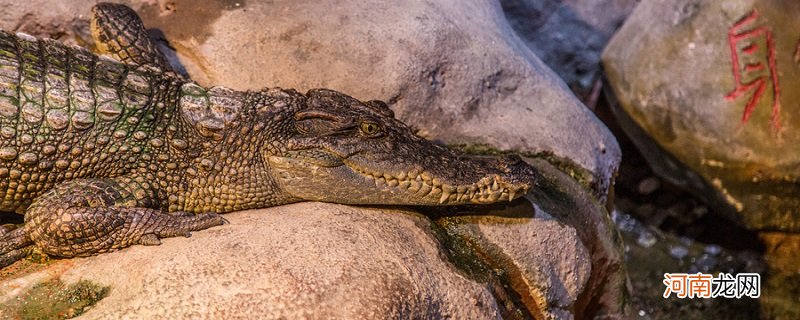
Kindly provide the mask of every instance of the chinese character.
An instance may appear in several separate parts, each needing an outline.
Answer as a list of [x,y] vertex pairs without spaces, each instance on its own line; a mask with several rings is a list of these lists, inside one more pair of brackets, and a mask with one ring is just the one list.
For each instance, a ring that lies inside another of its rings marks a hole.
[[708,274],[698,273],[694,275],[688,275],[688,294],[690,298],[698,297],[699,298],[711,298],[711,291],[712,275]]
[[663,295],[665,299],[670,296],[672,292],[676,293],[678,298],[683,298],[687,297],[686,286],[687,279],[688,275],[684,273],[676,273],[672,274],[668,273],[665,273],[663,282],[667,287]]
[[737,298],[741,298],[743,296],[747,296],[752,298],[756,298],[760,297],[760,275],[756,273],[742,273],[736,275],[736,280],[738,287],[737,294]]
[[737,297],[737,283],[735,278],[731,274],[725,273],[720,273],[716,278],[712,279],[712,297],[716,298],[717,297],[733,298]]
[[745,107],[741,121],[742,126],[746,123],[763,97],[768,85],[771,89],[772,101],[771,125],[775,133],[780,132],[780,88],[776,68],[774,42],[771,30],[766,26],[757,26],[758,11],[754,9],[746,16],[733,25],[728,32],[728,40],[731,50],[735,88],[725,98],[731,101],[735,100],[745,95],[750,97]]

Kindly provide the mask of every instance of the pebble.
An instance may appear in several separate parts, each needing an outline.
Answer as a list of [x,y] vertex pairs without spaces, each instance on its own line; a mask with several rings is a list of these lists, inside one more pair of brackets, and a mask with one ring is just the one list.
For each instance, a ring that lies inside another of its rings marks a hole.
[[618,210],[612,210],[612,220],[615,224],[619,230],[630,233],[638,233],[639,230],[643,228],[640,222],[638,221],[630,215],[623,213]]
[[707,207],[703,205],[699,205],[701,206],[694,207],[691,211],[691,213],[694,217],[698,218],[702,217],[708,213],[709,211],[708,207]]
[[715,256],[719,255],[720,254],[722,250],[720,246],[718,245],[710,244],[712,245],[709,245],[704,248],[704,252],[710,255]]
[[655,177],[649,177],[640,181],[637,187],[637,191],[642,195],[650,195],[661,187],[661,183],[659,179]]
[[691,238],[684,236],[682,236],[679,238],[679,242],[683,245],[687,247],[691,246],[694,242],[695,241]]
[[637,244],[644,248],[649,248],[656,244],[657,240],[653,233],[647,230],[642,230],[642,231],[637,239]]
[[717,266],[717,259],[714,257],[708,254],[704,254],[699,258],[695,262],[697,266],[702,272],[708,272]]
[[672,246],[670,249],[670,256],[677,259],[682,259],[686,257],[688,255],[689,251],[686,247],[677,245],[679,246]]

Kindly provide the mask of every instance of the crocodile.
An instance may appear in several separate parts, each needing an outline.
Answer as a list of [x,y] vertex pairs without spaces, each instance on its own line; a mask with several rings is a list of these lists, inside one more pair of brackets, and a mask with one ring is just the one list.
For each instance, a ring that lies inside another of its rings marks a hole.
[[94,6],[91,27],[98,54],[52,40],[0,31],[0,193],[0,210],[24,214],[24,223],[12,229],[0,228],[0,268],[37,251],[56,257],[90,256],[138,244],[158,245],[161,238],[179,236],[226,223],[221,213],[308,201],[318,201],[357,205],[445,205],[484,204],[513,200],[528,192],[535,185],[537,172],[516,155],[496,158],[470,156],[417,136],[411,128],[396,118],[387,104],[379,100],[361,101],[333,90],[314,89],[304,93],[289,89],[271,88],[255,91],[238,91],[222,87],[204,87],[176,73],[148,35],[135,11],[122,5],[103,3]]

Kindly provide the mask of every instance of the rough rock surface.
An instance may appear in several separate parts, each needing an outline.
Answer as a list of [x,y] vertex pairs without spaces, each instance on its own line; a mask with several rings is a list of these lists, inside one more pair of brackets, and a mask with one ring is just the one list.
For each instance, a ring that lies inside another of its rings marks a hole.
[[[88,280],[112,288],[111,293],[85,314],[84,318],[150,318],[155,317],[180,318],[201,316],[224,317],[244,317],[256,314],[270,318],[326,317],[331,318],[496,318],[500,315],[494,299],[486,286],[468,279],[441,258],[439,246],[430,232],[430,222],[421,216],[404,211],[365,209],[318,203],[305,203],[256,211],[242,212],[229,215],[230,225],[197,233],[190,239],[167,239],[158,247],[137,246],[119,252],[88,258],[62,261],[29,277],[31,284],[45,280],[40,275],[56,275],[66,283]],[[549,262],[524,260],[520,262],[534,264],[522,274],[529,291],[542,296],[539,286],[563,293],[566,289],[571,296],[550,296],[571,306],[578,297],[575,289],[584,290],[589,269],[586,250],[576,239],[575,230],[563,226],[555,233],[545,232],[541,237],[555,239],[565,235],[563,241],[578,245],[574,251],[567,250],[558,256],[566,258]],[[536,242],[537,252],[531,257],[544,258],[551,249],[543,246],[557,243]],[[527,229],[545,231],[550,223],[544,222]],[[552,271],[544,274],[530,274],[540,267]],[[579,252],[578,265],[569,252]],[[570,317],[570,313],[561,310],[558,317]],[[544,305],[545,310],[558,309]]]
[[535,205],[532,214],[523,210],[509,210],[494,212],[490,215],[449,217],[436,221],[453,236],[460,237],[476,246],[488,264],[505,271],[513,288],[520,296],[522,301],[537,318],[563,319],[573,317],[578,319],[596,316],[618,317],[626,313],[622,295],[625,290],[626,276],[624,272],[620,238],[607,213],[597,201],[581,190],[581,186],[563,173],[541,160],[534,160],[534,164],[542,174],[542,179],[527,198]]
[[590,94],[601,74],[600,56],[610,38],[640,0],[500,0],[504,11],[514,29],[536,55],[567,83],[574,92]]
[[[365,100],[379,99],[388,101],[400,119],[419,129],[421,135],[450,144],[485,144],[501,150],[511,150],[529,155],[544,153],[574,163],[581,179],[592,186],[598,197],[604,200],[620,159],[618,143],[604,125],[571,94],[562,81],[537,58],[513,32],[496,1],[416,0],[397,2],[351,0],[325,3],[284,0],[266,2],[256,1],[212,1],[200,7],[189,1],[132,1],[147,26],[161,30],[190,75],[201,84],[222,85],[237,89],[256,89],[273,86],[306,90],[319,87],[335,89]],[[0,27],[46,35],[51,29],[84,32],[78,19],[66,18],[60,14],[86,19],[91,3],[46,4],[23,6],[0,2],[5,7],[15,7],[1,16]],[[40,7],[53,8],[42,14]]]
[[800,115],[800,58],[798,51],[800,24],[796,18],[800,12],[800,1],[710,1],[683,0],[679,1],[643,1],[614,37],[604,53],[603,62],[619,104],[616,114],[620,122],[658,172],[664,173],[671,182],[689,189],[726,212],[735,221],[751,229],[800,232],[800,148],[800,129],[797,125]]
[[[242,318],[254,315],[269,318],[334,318],[349,319],[400,318],[409,319],[432,318],[475,319],[499,318],[501,314],[495,294],[486,284],[471,279],[446,260],[429,219],[413,212],[390,209],[374,209],[310,202],[228,214],[230,224],[196,233],[190,238],[168,238],[156,247],[135,246],[118,252],[86,258],[59,261],[36,273],[0,281],[0,286],[6,294],[0,297],[0,303],[16,296],[32,285],[54,278],[70,284],[84,279],[111,288],[110,294],[81,317],[88,319],[105,318],[165,318],[209,317]],[[509,270],[515,289],[542,298],[532,310],[542,308],[540,315],[559,318],[572,317],[577,299],[599,298],[603,293],[590,294],[587,279],[598,273],[621,273],[602,264],[593,270],[589,252],[573,227],[559,224],[546,215],[533,218],[514,218],[518,226],[505,230],[507,221],[495,220],[494,225],[466,225],[478,229],[477,236],[498,246],[520,271]],[[618,251],[604,252],[610,260],[619,262]],[[621,292],[617,286],[608,292]],[[560,252],[553,255],[554,245]],[[605,281],[613,286],[622,284]]]
[[494,299],[485,286],[467,279],[441,258],[440,247],[430,232],[430,220],[408,211],[368,209],[321,203],[302,203],[294,205],[228,214],[231,224],[192,234],[191,238],[165,238],[162,245],[154,247],[135,246],[123,251],[82,259],[65,260],[42,272],[53,274],[53,270],[63,270],[60,279],[68,284],[84,279],[112,288],[110,294],[82,317],[89,319],[108,318],[244,318],[255,315],[271,319],[328,318],[351,319],[400,318],[434,318],[487,319],[500,317]]

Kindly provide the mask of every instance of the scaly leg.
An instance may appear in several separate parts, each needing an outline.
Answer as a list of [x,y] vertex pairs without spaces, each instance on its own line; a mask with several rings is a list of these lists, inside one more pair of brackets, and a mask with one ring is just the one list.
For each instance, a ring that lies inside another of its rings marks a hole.
[[97,48],[101,54],[108,55],[124,63],[140,66],[151,66],[166,72],[174,72],[167,59],[147,33],[140,18],[135,11],[125,5],[109,3],[99,3],[92,8],[93,13],[91,21],[91,32]]
[[4,267],[12,263],[29,255],[33,248],[33,241],[28,236],[23,227],[18,228],[13,230],[0,236],[0,268]]
[[159,238],[179,236],[188,236],[191,232],[223,224],[225,220],[215,213],[193,214],[182,212],[168,213],[157,209],[147,208],[156,202],[153,198],[154,192],[148,190],[147,183],[137,183],[130,179],[77,179],[62,183],[36,199],[26,212],[24,226],[11,232],[0,246],[0,266],[20,258],[32,243],[46,254],[63,257],[88,256],[120,249],[134,244],[156,245],[160,243]]

